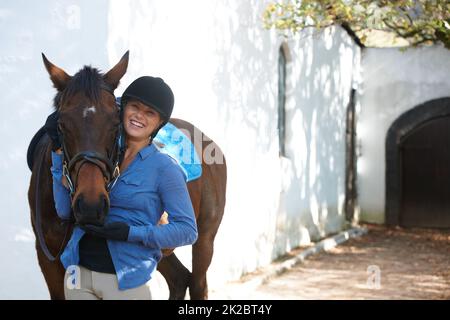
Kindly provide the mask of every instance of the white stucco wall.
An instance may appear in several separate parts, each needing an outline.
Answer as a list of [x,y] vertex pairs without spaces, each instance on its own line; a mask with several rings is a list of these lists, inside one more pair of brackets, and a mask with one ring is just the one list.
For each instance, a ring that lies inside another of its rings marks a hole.
[[[279,159],[277,128],[277,69],[280,38],[262,28],[261,13],[265,5],[262,1],[216,0],[177,1],[175,11],[173,2],[160,0],[150,1],[139,0],[101,1],[48,0],[33,4],[28,1],[8,0],[0,4],[1,47],[0,52],[0,83],[4,91],[0,97],[2,150],[8,150],[1,159],[0,216],[2,220],[0,250],[4,256],[0,269],[0,298],[49,298],[37,261],[29,218],[27,194],[30,173],[26,165],[26,149],[32,136],[45,121],[55,92],[42,63],[40,53],[44,52],[50,60],[72,74],[88,63],[105,71],[115,64],[126,50],[130,50],[129,70],[115,94],[120,95],[128,84],[138,76],[145,74],[163,77],[174,90],[176,98],[174,115],[192,122],[218,143],[224,151],[228,166],[228,183],[226,212],[216,240],[215,253],[208,277],[212,288],[222,285],[225,281],[239,278],[242,274],[268,264],[271,260],[295,246],[339,230],[343,222],[345,143],[345,112],[351,88],[357,82],[359,51],[344,31],[334,28],[312,37],[306,33],[288,43],[291,59],[288,65],[287,121],[287,158]],[[177,253],[186,265],[190,265],[189,248],[179,248]]]
[[281,236],[277,244],[280,252],[291,246],[299,245],[299,234],[302,241],[310,239],[316,240],[326,235],[341,230],[345,221],[344,205],[345,193],[345,145],[346,113],[352,88],[357,88],[359,80],[360,49],[343,29],[334,27],[321,32],[307,30],[288,43],[291,61],[288,65],[287,114],[287,158],[282,158],[282,192],[280,198],[280,207],[277,219],[278,232]]
[[362,55],[362,66],[363,84],[358,96],[360,112],[357,118],[357,126],[359,149],[357,184],[358,184],[358,200],[361,212],[360,220],[382,224],[385,220],[385,142],[387,131],[394,121],[405,112],[426,101],[438,98],[450,96],[450,51],[441,46],[432,46],[434,47],[412,48],[403,52],[396,48],[388,49],[379,49],[371,48],[365,49]]

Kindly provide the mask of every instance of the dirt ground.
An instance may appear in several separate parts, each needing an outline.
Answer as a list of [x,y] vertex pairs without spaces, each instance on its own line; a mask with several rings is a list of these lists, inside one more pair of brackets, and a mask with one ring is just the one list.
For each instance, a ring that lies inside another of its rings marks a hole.
[[239,291],[238,285],[233,292],[241,292],[240,297],[231,291],[213,294],[210,298],[251,299],[430,299],[450,299],[450,230],[389,228],[376,225],[364,225],[368,230],[368,234],[361,237],[352,239],[330,250],[309,257],[302,263],[292,269],[249,292]]

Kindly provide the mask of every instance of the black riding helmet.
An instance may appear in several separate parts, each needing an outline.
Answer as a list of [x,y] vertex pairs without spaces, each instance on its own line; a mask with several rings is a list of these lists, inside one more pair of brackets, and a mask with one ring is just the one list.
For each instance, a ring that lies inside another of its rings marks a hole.
[[163,120],[162,125],[153,132],[152,139],[155,137],[160,128],[166,124],[170,118],[173,110],[174,102],[174,96],[170,87],[160,77],[143,76],[133,81],[124,92],[121,98],[121,117],[122,119],[124,109],[128,100],[135,99],[155,109],[160,115]]

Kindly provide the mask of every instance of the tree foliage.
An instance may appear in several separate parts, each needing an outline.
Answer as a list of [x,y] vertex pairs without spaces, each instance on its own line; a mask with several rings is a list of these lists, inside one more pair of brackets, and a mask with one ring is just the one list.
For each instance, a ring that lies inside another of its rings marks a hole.
[[342,25],[356,34],[364,45],[368,32],[372,30],[380,30],[394,33],[398,37],[407,40],[410,45],[415,46],[422,44],[429,44],[441,42],[450,50],[450,0],[385,0],[381,1],[363,0],[324,0],[320,1],[306,0],[293,0],[286,3],[270,2],[263,13],[263,21],[266,28],[275,28],[285,33],[296,33],[303,29],[311,27],[322,29],[335,24]]

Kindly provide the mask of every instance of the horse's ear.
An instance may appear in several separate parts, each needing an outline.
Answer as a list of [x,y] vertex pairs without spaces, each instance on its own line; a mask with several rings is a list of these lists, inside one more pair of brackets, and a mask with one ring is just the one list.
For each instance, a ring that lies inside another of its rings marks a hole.
[[70,80],[71,78],[65,71],[51,63],[42,52],[42,56],[44,63],[44,64],[50,76],[50,78],[53,83],[55,88],[59,91],[63,91]]
[[127,70],[129,58],[129,51],[127,51],[116,65],[103,76],[104,79],[107,84],[110,85],[113,90],[116,89],[119,83],[121,78],[123,77]]

